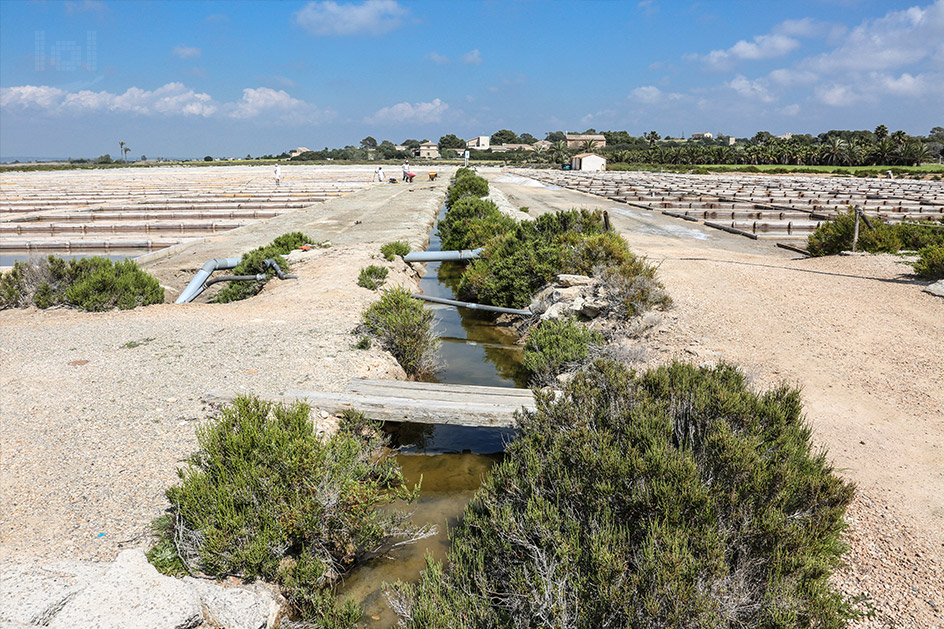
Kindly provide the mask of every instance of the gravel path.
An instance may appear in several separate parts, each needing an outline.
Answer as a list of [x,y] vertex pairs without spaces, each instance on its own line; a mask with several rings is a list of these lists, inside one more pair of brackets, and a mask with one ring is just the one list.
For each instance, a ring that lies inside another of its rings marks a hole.
[[334,246],[305,253],[293,268],[299,280],[271,281],[260,295],[250,300],[228,304],[164,304],[122,312],[84,313],[67,309],[0,311],[0,533],[0,567],[11,562],[63,559],[112,560],[121,548],[146,546],[149,522],[167,508],[164,490],[176,481],[175,470],[196,447],[195,430],[215,409],[210,392],[253,393],[272,399],[287,389],[343,390],[351,377],[404,377],[391,356],[377,349],[354,351],[352,334],[361,313],[379,294],[356,286],[359,270],[371,263],[391,269],[386,285],[415,285],[417,274],[402,261],[386,262],[379,253],[380,244],[401,238],[419,246],[425,242],[442,200],[444,185],[379,187],[296,213],[297,225],[280,216],[276,226],[256,225],[186,248],[170,256],[159,256],[154,268],[172,299],[193,275],[178,269],[198,267],[220,248],[233,255],[269,241],[269,233],[253,237],[253,230],[301,230],[332,240]]

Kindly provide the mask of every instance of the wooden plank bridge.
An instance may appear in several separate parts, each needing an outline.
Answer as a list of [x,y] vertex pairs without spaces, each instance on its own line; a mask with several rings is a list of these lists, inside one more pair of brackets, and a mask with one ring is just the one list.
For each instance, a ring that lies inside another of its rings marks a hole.
[[534,411],[535,405],[532,391],[526,389],[355,378],[351,380],[347,390],[343,393],[294,390],[286,391],[283,398],[290,401],[300,400],[320,409],[335,413],[350,409],[361,411],[374,420],[456,425],[480,427],[510,428],[514,426],[514,411],[523,407]]
[[[531,410],[536,408],[532,392],[528,389],[355,378],[344,392],[332,392],[301,390],[288,390],[277,400],[282,402],[303,401],[318,409],[336,414],[348,410],[361,411],[373,420],[456,425],[475,427],[514,428],[514,412],[522,407]],[[205,401],[230,403],[237,396],[234,392],[216,389],[203,395]]]

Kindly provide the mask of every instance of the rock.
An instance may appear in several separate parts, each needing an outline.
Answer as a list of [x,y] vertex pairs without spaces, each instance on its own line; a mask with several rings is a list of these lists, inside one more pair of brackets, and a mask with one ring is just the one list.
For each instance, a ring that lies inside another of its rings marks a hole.
[[592,284],[596,281],[588,276],[582,275],[561,274],[557,276],[557,285],[564,287],[568,287],[583,286]]
[[944,280],[940,280],[924,288],[923,291],[936,296],[944,297]]
[[186,577],[182,581],[196,592],[203,606],[205,622],[215,627],[224,627],[228,629],[262,629],[276,626],[282,611],[282,599],[258,582],[248,588],[238,587],[227,587],[216,582]]
[[550,299],[554,304],[561,301],[571,301],[581,296],[581,288],[574,286],[576,287],[562,288],[555,288],[551,294]]
[[52,619],[61,608],[79,592],[87,587],[89,583],[102,577],[107,569],[107,564],[101,564],[63,561],[43,566],[15,566],[5,567],[0,578],[0,621],[28,626],[33,625],[44,625]]
[[540,315],[540,320],[546,320],[559,319],[568,315],[569,308],[567,304],[563,302],[559,302],[551,305]]
[[179,580],[161,574],[149,563],[141,550],[124,550],[100,579],[96,579],[65,603],[49,624],[52,629],[72,629],[76,627],[95,627],[99,629],[121,629],[129,627],[140,629],[192,629],[203,623],[203,615],[199,597],[192,589]]
[[605,301],[588,299],[583,301],[583,305],[580,311],[580,314],[586,317],[591,318],[595,317],[606,308],[607,304]]

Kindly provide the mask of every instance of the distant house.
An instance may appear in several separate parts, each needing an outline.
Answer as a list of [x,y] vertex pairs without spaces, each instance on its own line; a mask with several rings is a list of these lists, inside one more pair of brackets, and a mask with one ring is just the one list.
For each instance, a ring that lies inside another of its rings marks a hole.
[[440,158],[439,148],[437,143],[427,141],[421,144],[417,155],[419,158],[430,159]]
[[713,134],[709,132],[702,132],[700,133],[693,133],[690,139],[694,140],[703,139],[713,139]]
[[494,153],[500,153],[518,150],[533,151],[535,150],[533,146],[529,144],[517,143],[504,143],[499,146],[491,146],[489,150]]
[[785,140],[789,140],[793,138],[793,134],[788,132],[782,135],[776,136],[777,138]]
[[605,170],[606,164],[606,159],[598,155],[591,153],[582,153],[572,157],[571,162],[571,170],[597,171],[601,171]]
[[478,136],[474,138],[466,141],[467,148],[472,149],[484,150],[490,148],[490,136]]
[[290,157],[295,157],[302,154],[306,152],[310,152],[311,149],[304,147],[297,147],[289,152]]
[[587,140],[592,140],[594,148],[601,148],[606,146],[606,140],[604,135],[600,134],[573,134],[567,133],[565,136],[568,148],[582,148]]
[[549,149],[552,145],[551,141],[544,140],[540,140],[535,142],[532,146],[536,149],[542,148],[543,149]]

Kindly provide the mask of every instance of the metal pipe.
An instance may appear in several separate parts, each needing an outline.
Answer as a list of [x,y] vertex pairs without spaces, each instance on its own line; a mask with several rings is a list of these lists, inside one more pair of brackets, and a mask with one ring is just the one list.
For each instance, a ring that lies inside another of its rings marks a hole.
[[532,312],[529,310],[514,309],[454,300],[429,296],[421,294],[413,294],[412,297],[429,302],[477,310],[517,315],[522,316],[531,316]]
[[208,279],[205,283],[203,288],[205,289],[214,283],[226,281],[263,281],[267,278],[267,274],[259,274],[255,275],[231,276],[224,276]]
[[178,304],[190,302],[205,290],[205,282],[215,270],[235,268],[240,262],[242,257],[235,258],[226,258],[214,259],[207,261],[176,300]]
[[478,258],[484,250],[482,247],[477,249],[469,250],[428,251],[421,251],[411,252],[403,257],[404,261],[411,262],[459,261]]

